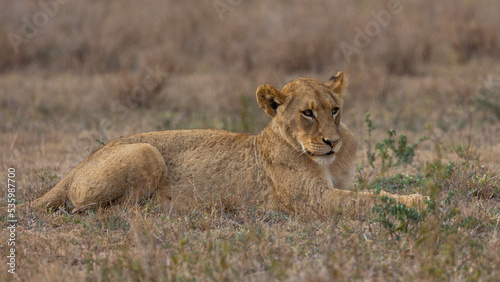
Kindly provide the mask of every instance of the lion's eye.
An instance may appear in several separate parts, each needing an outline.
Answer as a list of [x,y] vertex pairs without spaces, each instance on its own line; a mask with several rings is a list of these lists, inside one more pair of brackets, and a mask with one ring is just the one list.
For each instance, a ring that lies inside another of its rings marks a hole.
[[302,111],[302,114],[307,117],[314,117],[314,112],[313,114],[312,110],[306,110]]
[[332,110],[332,115],[334,116],[338,113],[339,109],[338,107],[334,107]]

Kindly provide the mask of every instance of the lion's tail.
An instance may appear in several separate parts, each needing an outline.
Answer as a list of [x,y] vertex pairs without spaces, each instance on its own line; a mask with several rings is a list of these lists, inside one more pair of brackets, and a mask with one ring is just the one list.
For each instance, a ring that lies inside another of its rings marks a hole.
[[68,199],[67,195],[69,187],[71,184],[73,177],[74,176],[70,174],[65,177],[49,191],[45,194],[39,198],[35,200],[32,204],[34,207],[46,209],[55,208],[60,206],[64,204],[64,202]]

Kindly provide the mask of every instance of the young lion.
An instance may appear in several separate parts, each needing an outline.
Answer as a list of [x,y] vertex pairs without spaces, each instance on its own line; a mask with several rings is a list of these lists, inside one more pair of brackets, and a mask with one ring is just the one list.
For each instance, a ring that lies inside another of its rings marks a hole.
[[[34,206],[46,208],[57,207],[65,203],[75,211],[88,206],[129,201],[133,202],[156,193],[158,200],[164,207],[177,210],[198,205],[217,205],[223,203],[233,206],[248,206],[266,208],[276,208],[293,211],[305,208],[335,208],[353,201],[373,202],[377,197],[368,192],[353,192],[349,190],[353,176],[357,141],[353,134],[341,120],[346,80],[341,71],[325,83],[313,78],[299,78],[285,85],[281,91],[267,84],[259,86],[256,93],[258,103],[272,119],[266,128],[257,135],[240,134],[219,130],[180,130],[145,133],[116,139],[94,153],[75,168],[51,190],[34,202]],[[419,195],[399,196],[381,192],[386,195],[408,205],[420,205],[423,198]]]

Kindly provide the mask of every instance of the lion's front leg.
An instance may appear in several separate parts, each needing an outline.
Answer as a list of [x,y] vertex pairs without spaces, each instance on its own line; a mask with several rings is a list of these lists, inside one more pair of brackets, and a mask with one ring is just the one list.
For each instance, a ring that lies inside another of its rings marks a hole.
[[382,191],[378,194],[374,192],[356,192],[347,190],[333,189],[329,189],[325,191],[326,197],[325,197],[329,204],[335,207],[349,206],[354,203],[360,203],[368,205],[372,205],[380,201],[380,196],[387,196],[388,198],[396,200],[396,202],[403,204],[409,207],[414,207],[423,208],[424,204],[424,197],[418,194],[404,195],[397,195]]

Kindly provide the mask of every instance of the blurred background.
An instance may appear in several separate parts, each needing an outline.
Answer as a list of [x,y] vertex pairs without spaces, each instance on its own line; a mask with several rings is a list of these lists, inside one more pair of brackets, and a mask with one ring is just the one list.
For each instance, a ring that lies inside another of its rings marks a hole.
[[300,76],[316,77],[324,81],[341,69],[350,77],[350,92],[345,104],[343,120],[360,138],[359,163],[363,162],[366,136],[365,113],[369,112],[380,137],[390,128],[404,132],[412,142],[426,134],[432,139],[423,146],[422,161],[434,155],[434,144],[441,144],[445,153],[455,154],[460,146],[470,148],[469,154],[480,157],[495,166],[500,158],[500,138],[498,122],[500,115],[500,17],[500,2],[491,0],[461,1],[444,0],[338,1],[260,1],[222,0],[188,1],[155,0],[142,2],[129,0],[90,1],[17,1],[1,0],[0,20],[0,142],[3,167],[12,162],[27,167],[46,167],[66,172],[103,144],[116,137],[147,131],[187,128],[218,128],[241,132],[258,133],[270,120],[259,108],[255,100],[255,90],[261,84],[268,83],[280,88],[289,81]]
[[[93,152],[114,138],[148,131],[199,128],[214,128],[242,132],[259,133],[271,119],[259,108],[254,95],[258,85],[268,83],[280,88],[298,76],[314,77],[325,81],[341,69],[351,80],[341,118],[359,138],[354,187],[380,189],[400,194],[420,193],[431,198],[423,215],[391,203],[371,210],[363,205],[347,211],[338,210],[320,221],[274,211],[241,211],[224,203],[227,195],[220,195],[179,217],[157,210],[152,200],[138,209],[118,206],[70,215],[63,209],[42,213],[30,208],[18,210],[16,263],[19,281],[84,280],[94,281],[251,280],[349,281],[362,279],[380,281],[440,281],[487,280],[498,281],[500,200],[500,1],[496,0],[318,0],[314,1],[284,0],[153,0],[149,1],[115,0],[0,0],[0,180],[0,191],[7,191],[7,172],[15,168],[16,201],[24,204],[44,194]],[[7,192],[0,198],[0,238],[9,238],[7,217]],[[6,278],[8,265],[0,262],[0,271]],[[6,244],[0,243],[3,256],[8,256]],[[430,137],[415,148],[422,136]],[[208,207],[214,199],[222,204]],[[397,130],[391,140],[389,129]]]

